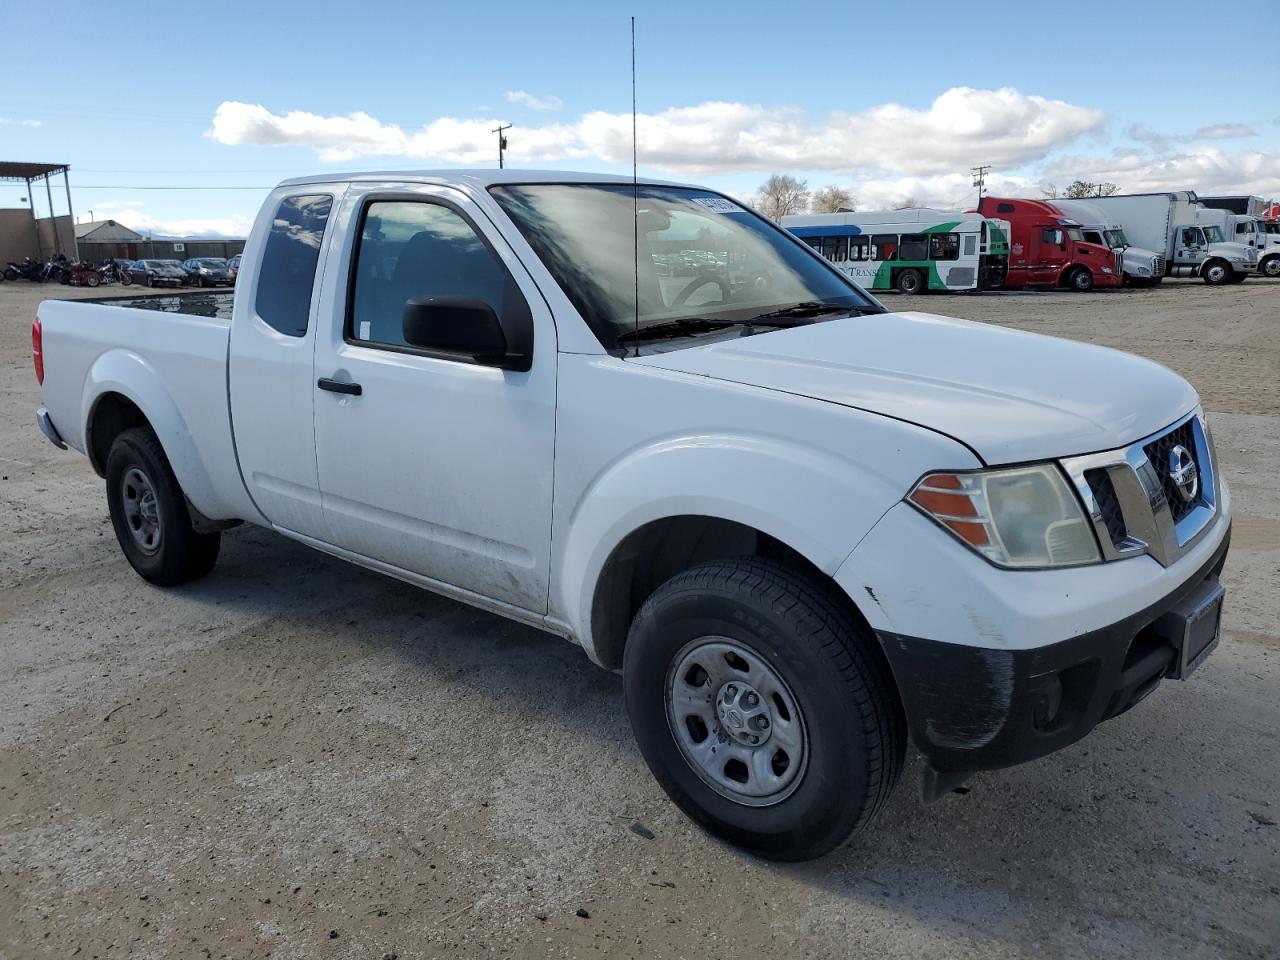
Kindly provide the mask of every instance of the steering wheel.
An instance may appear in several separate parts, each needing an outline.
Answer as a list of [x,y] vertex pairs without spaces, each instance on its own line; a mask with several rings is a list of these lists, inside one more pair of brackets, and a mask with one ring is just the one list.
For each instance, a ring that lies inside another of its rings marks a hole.
[[728,302],[730,290],[728,282],[718,273],[705,273],[694,277],[677,295],[673,301],[672,306],[684,305],[692,294],[701,287],[710,283],[715,283],[720,287],[723,301]]

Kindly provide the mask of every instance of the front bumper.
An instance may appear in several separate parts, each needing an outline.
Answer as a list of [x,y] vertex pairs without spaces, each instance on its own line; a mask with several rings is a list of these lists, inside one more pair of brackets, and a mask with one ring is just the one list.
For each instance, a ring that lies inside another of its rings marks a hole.
[[1230,538],[1229,524],[1210,553],[1176,587],[1142,609],[1115,622],[1045,646],[1016,649],[984,647],[907,636],[888,630],[877,630],[900,691],[912,738],[935,772],[957,773],[1006,767],[1034,759],[1078,741],[1101,722],[1122,713],[1146,697],[1165,677],[1178,675],[1180,646],[1167,614],[1210,585],[1215,585],[1226,559]]

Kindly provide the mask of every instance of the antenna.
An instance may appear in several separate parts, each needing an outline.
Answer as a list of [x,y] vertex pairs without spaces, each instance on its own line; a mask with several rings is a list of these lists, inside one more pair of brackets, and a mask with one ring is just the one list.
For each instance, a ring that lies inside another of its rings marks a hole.
[[636,63],[635,40],[635,17],[631,16],[630,21],[631,60],[632,127],[633,181],[633,231],[635,282],[635,330],[637,335],[634,339],[635,347],[635,356],[639,356],[639,314],[640,310],[639,297],[639,249],[638,194],[637,128],[636,111]]

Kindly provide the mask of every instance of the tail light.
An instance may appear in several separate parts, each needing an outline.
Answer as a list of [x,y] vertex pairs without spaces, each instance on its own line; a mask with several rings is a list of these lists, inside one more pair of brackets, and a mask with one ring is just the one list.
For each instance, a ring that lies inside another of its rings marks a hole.
[[38,383],[42,385],[45,378],[42,336],[42,325],[40,319],[37,315],[32,323],[32,355],[35,372]]

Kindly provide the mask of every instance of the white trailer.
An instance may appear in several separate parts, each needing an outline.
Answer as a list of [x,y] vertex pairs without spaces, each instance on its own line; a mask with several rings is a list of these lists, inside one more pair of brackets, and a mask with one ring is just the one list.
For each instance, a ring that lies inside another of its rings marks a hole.
[[1165,276],[1167,267],[1165,256],[1150,249],[1132,244],[1120,223],[1089,200],[1061,199],[1055,198],[1050,202],[1066,216],[1079,222],[1084,241],[1121,251],[1121,262],[1125,280],[1129,285],[1147,285],[1158,282]]
[[1088,201],[1121,226],[1130,240],[1165,256],[1166,276],[1199,277],[1212,285],[1243,282],[1258,267],[1258,252],[1256,247],[1229,241],[1221,224],[1199,221],[1200,212],[1206,211],[1193,191],[1122,195],[1092,198]]

